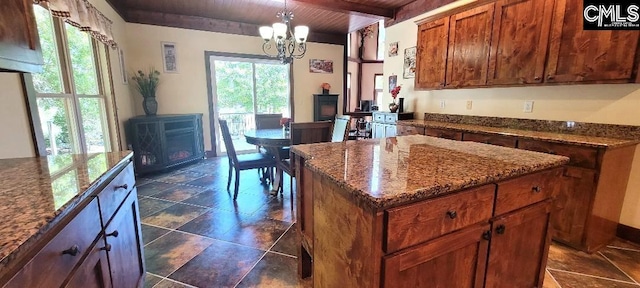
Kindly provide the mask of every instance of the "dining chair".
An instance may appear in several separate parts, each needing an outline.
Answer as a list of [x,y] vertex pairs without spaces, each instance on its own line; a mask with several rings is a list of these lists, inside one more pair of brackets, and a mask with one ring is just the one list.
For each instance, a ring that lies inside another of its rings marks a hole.
[[332,131],[331,142],[342,142],[347,140],[349,135],[351,121],[351,117],[348,115],[343,115],[339,116],[337,114],[333,123]]
[[[229,161],[229,171],[227,189],[229,191],[233,171],[235,171],[235,183],[233,200],[237,199],[240,177],[240,171],[263,168],[270,172],[276,165],[274,158],[268,154],[258,153],[242,154],[238,155],[236,153],[226,120],[219,119],[222,137],[225,145]],[[268,173],[269,175],[273,175],[273,173]]]
[[256,114],[255,117],[256,129],[274,129],[281,128],[280,121],[282,119],[282,115],[281,113],[279,114]]

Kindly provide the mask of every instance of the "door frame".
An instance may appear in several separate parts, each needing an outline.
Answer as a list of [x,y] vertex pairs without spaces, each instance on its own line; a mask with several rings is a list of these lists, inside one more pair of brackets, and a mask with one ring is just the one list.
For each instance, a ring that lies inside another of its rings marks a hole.
[[[218,124],[215,117],[216,113],[214,106],[215,101],[214,87],[212,79],[213,75],[210,59],[211,57],[228,58],[231,60],[240,58],[241,59],[266,60],[276,60],[278,59],[263,55],[248,54],[210,51],[205,51],[204,54],[207,89],[210,137],[211,151],[205,151],[206,157],[217,157],[217,148],[216,141],[217,139],[216,132]],[[293,66],[291,62],[289,65],[289,100],[292,120],[294,117],[295,113],[294,92],[293,94],[294,80]]]

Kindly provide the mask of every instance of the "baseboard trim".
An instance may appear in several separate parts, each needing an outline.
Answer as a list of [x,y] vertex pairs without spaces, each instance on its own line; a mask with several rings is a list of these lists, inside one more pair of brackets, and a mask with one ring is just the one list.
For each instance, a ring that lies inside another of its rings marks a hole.
[[205,151],[205,156],[208,158],[216,157],[216,155],[215,151]]
[[640,229],[629,226],[622,224],[618,224],[617,231],[617,236],[625,240],[638,244],[640,244]]

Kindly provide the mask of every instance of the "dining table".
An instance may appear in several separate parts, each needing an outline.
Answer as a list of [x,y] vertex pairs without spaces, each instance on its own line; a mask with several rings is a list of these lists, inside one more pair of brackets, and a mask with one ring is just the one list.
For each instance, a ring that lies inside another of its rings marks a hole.
[[[282,129],[258,129],[254,130],[246,130],[244,133],[245,138],[248,143],[259,146],[264,147],[266,151],[274,157],[277,162],[284,160],[283,149],[291,145],[290,134],[288,130]],[[272,183],[271,195],[277,195],[278,191],[281,191],[282,184],[280,180],[282,176],[283,171],[276,166],[276,174]]]

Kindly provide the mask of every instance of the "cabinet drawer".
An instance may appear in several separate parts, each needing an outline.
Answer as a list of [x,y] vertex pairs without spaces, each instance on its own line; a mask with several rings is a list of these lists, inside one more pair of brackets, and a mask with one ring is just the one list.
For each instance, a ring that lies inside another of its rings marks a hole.
[[560,189],[562,180],[561,177],[564,168],[557,168],[545,171],[498,183],[496,198],[495,215],[500,215],[555,196],[557,189]]
[[418,127],[407,125],[396,125],[397,130],[397,134],[398,136],[409,135],[424,135],[425,133],[425,128],[423,127]]
[[397,121],[397,114],[393,113],[390,113],[385,115],[385,122],[391,124],[395,124]]
[[442,129],[430,128],[426,128],[425,132],[427,136],[437,137],[447,139],[461,141],[462,139],[462,132],[450,130]]
[[574,145],[546,142],[533,140],[525,140],[518,140],[518,148],[533,151],[565,156],[570,158],[569,166],[570,165],[592,169],[596,169],[597,164],[598,149],[594,148]]
[[380,113],[374,113],[373,116],[373,122],[377,122],[382,123],[385,121],[385,115]]
[[[77,215],[39,252],[3,287],[59,287],[71,272],[72,270],[91,246],[94,241],[101,230],[101,225],[99,216],[98,201],[94,199]],[[76,255],[71,255],[71,249],[77,247],[77,251]],[[63,251],[70,251],[64,254]]]
[[516,139],[515,137],[496,135],[482,134],[470,133],[464,132],[462,141],[469,141],[481,143],[494,145],[512,148],[516,148]]
[[132,190],[135,184],[135,178],[134,174],[133,163],[129,163],[98,195],[100,201],[101,215],[105,225],[106,225],[112,217],[114,213],[130,191]]
[[387,231],[384,248],[385,252],[391,253],[440,236],[476,223],[486,221],[491,218],[495,192],[495,185],[490,184],[451,195],[440,197],[401,207],[393,208],[385,211]]

